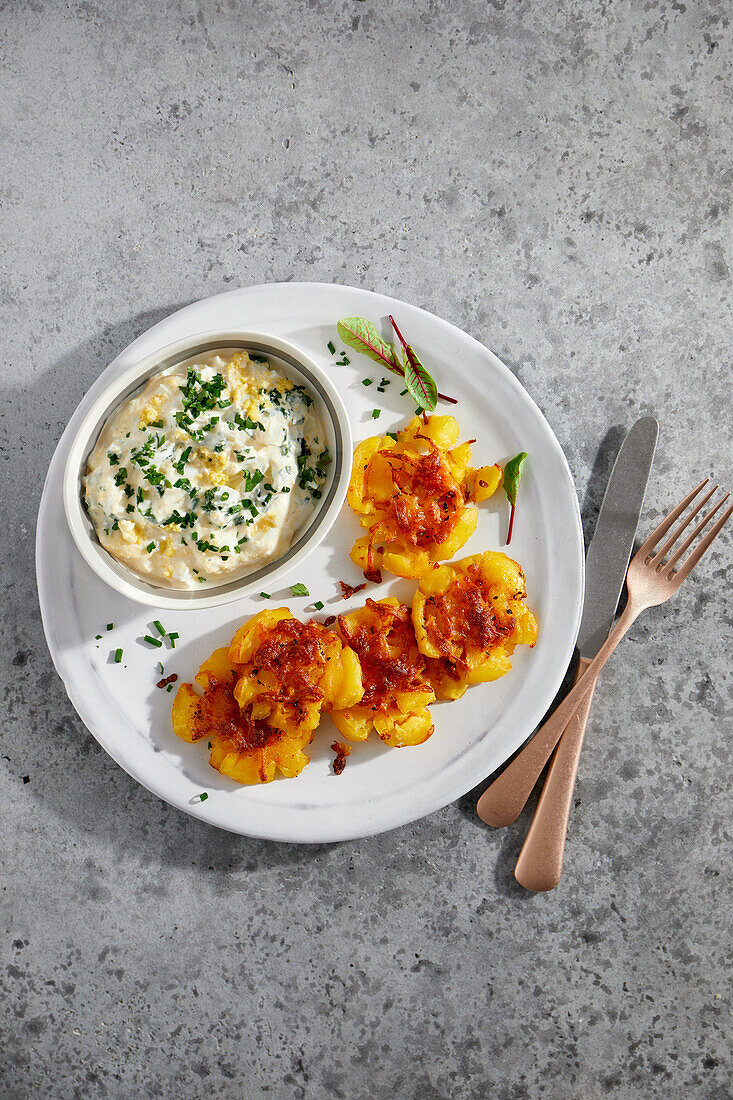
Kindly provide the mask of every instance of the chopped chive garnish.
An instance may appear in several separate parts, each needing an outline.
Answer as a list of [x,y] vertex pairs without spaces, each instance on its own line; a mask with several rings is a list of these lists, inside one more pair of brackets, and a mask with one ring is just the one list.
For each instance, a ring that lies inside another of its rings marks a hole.
[[395,441],[397,441],[397,434],[392,432],[387,432],[386,434]]
[[322,601],[316,601],[314,605],[315,609],[319,611],[323,609],[324,605]]
[[327,347],[330,353],[333,355],[335,354],[335,347],[332,341],[327,342]]
[[157,662],[157,667],[160,673],[163,674],[164,672],[164,667],[161,661]]
[[261,593],[260,591],[260,596],[265,599],[270,599],[272,595],[263,591]]
[[173,685],[172,684],[168,684],[166,688],[166,690],[169,694],[173,689]]
[[157,619],[152,623],[156,629],[161,636],[165,636],[166,632],[161,623]]
[[146,550],[149,554],[150,553],[155,549],[155,543],[154,541],[147,545]]
[[114,628],[114,624],[112,623],[108,623],[106,626],[106,630],[109,631],[110,631]]
[[120,663],[122,659],[123,652],[122,648],[118,648],[115,652],[114,657],[114,663]]
[[308,589],[305,584],[299,582],[290,587],[291,593],[295,596],[307,596],[310,594]]
[[95,640],[99,640],[103,637],[101,636],[103,635],[99,634],[95,636]]
[[143,637],[145,641],[157,648],[162,647],[162,642],[160,639],[147,635]]
[[403,396],[407,394],[409,390],[405,389],[404,390],[400,392],[400,396]]
[[175,642],[180,636],[178,632],[173,632],[168,635],[169,640],[171,644],[171,648],[175,649]]
[[372,410],[372,418],[375,419],[379,418],[381,411],[381,410],[376,408]]
[[207,792],[201,792],[199,796],[199,800],[202,802],[207,800],[209,796]]
[[366,378],[362,379],[362,385],[367,386],[369,386],[373,384],[373,380],[369,378]]

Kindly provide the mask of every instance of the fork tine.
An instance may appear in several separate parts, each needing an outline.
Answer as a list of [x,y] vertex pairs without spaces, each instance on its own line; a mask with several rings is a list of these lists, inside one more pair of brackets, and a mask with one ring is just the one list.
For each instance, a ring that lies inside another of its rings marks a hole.
[[710,479],[706,478],[677,505],[673,510],[654,530],[640,548],[636,556],[643,560],[652,551],[659,541],[667,532],[675,521],[704,487],[708,484]]
[[664,571],[667,575],[682,557],[708,523],[724,504],[728,499],[731,493],[726,493],[697,525],[670,559],[664,566]]
[[651,560],[649,564],[656,567],[663,559],[682,533],[718,489],[717,483],[710,491],[703,496],[692,511],[688,514],[667,539]]
[[729,518],[733,515],[733,505],[731,505],[715,524],[685,561],[677,572],[674,580],[680,583],[686,578],[694,567],[700,560]]

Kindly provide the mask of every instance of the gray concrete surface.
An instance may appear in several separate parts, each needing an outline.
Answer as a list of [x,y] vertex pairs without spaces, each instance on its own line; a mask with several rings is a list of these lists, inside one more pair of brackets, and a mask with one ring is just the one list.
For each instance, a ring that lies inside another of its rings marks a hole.
[[475,794],[419,823],[372,840],[308,849],[251,841],[204,827],[146,793],[105,756],[74,715],[46,652],[34,590],[34,520],[46,464],[78,399],[108,360],[141,331],[178,305],[239,285],[286,279],[338,281],[393,293],[445,316],[491,346],[513,369],[545,411],[566,450],[590,526],[621,429],[645,412],[658,415],[663,429],[646,512],[650,520],[706,473],[731,483],[730,324],[730,7],[723,2],[559,3],[458,0],[272,0],[263,3],[19,0],[0,5],[2,415],[0,425],[3,522],[0,953],[0,1095],[4,1097],[442,1098],[698,1097],[730,1097],[731,541],[728,537],[675,602],[639,621],[599,687],[572,820],[565,879],[554,895],[529,896],[511,875],[527,819],[505,833],[488,832],[474,817]]

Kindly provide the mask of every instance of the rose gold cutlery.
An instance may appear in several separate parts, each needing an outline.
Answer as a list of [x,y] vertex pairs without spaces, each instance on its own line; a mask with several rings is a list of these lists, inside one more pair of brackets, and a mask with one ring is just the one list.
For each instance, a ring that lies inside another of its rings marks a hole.
[[[575,682],[583,675],[610,631],[624,584],[656,447],[659,427],[655,417],[645,417],[635,423],[620,447],[608,481],[586,557],[584,607],[577,642],[579,660]],[[593,695],[592,690],[586,697],[558,743],[540,797],[540,802],[520,855],[522,884],[531,889],[550,889],[559,882],[578,765]]]
[[[701,496],[710,480],[706,479],[675,507],[655,529],[631,561],[626,578],[628,599],[624,611],[593,659],[567,696],[530,742],[481,796],[476,809],[483,820],[496,827],[510,824],[520,813],[553,750],[571,721],[578,716],[577,726],[582,726],[581,705],[587,711],[598,674],[632,624],[644,609],[663,603],[675,593],[705,553],[733,512],[733,506],[728,507],[701,539],[705,529],[729,497],[726,492],[709,510],[680,543],[680,537],[718,490],[717,485]],[[517,878],[531,889],[551,889],[561,867],[568,806],[567,792],[574,782],[582,731],[572,735],[567,753],[562,755],[555,775],[563,780],[561,796],[549,796],[534,832],[535,839],[517,866]],[[540,842],[546,831],[548,840]]]
[[[609,477],[586,557],[583,611],[576,644],[579,655],[576,682],[586,670],[610,632],[624,585],[646,489],[654,458],[659,427],[654,417],[646,417],[639,420],[631,429],[620,447]],[[570,722],[575,739],[582,739],[593,693],[587,696],[579,714]],[[504,820],[492,819],[492,824],[508,824],[521,812],[526,796]],[[529,762],[531,758],[520,753],[523,762]],[[480,805],[484,811],[491,795]]]

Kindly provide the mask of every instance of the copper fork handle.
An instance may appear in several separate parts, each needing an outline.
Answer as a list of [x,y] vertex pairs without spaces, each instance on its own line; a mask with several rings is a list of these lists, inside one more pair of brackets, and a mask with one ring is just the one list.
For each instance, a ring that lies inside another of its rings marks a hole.
[[[710,493],[670,535],[669,530],[707,483],[707,478],[666,516],[632,558],[626,577],[627,604],[585,673],[525,747],[483,793],[477,804],[479,818],[495,827],[507,826],[519,815],[544,767],[571,720],[592,692],[598,674],[642,610],[663,603],[676,592],[733,514],[733,505],[723,513],[685,558],[685,553],[728,499],[728,493],[707,513],[668,561],[662,560],[665,554],[672,550],[693,518],[709,498]],[[668,535],[660,550],[658,544]]]
[[548,718],[532,739],[484,792],[477,803],[477,813],[482,820],[496,828],[509,825],[518,817],[561,736],[587,693],[591,691],[599,672],[643,608],[643,604],[633,601],[631,591],[625,609],[598,653],[589,666],[589,670],[571,690],[549,719]]
[[[578,766],[595,686],[594,676],[591,691],[587,694],[561,737],[554,754],[535,813],[519,856],[515,871],[516,880],[527,889],[538,892],[551,890],[558,885],[561,875],[569,817],[572,806]],[[585,674],[590,661],[581,657],[575,683]]]

